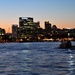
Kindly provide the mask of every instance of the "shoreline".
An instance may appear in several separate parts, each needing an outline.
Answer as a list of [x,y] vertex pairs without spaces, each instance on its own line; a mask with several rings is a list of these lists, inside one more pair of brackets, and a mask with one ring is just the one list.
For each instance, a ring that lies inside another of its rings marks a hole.
[[[19,41],[17,42],[0,42],[1,43],[27,43],[30,42],[28,43],[32,42],[30,43],[35,42],[61,42],[59,41]],[[71,42],[75,42],[75,41],[72,40]]]

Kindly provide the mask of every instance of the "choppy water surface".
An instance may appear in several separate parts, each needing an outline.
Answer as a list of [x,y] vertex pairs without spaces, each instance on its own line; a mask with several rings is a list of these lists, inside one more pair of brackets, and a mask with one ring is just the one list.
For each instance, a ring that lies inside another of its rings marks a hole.
[[[57,47],[59,46],[60,42],[36,42],[38,43],[34,42],[36,43],[1,43],[0,46],[0,75],[75,75],[75,50],[65,49],[58,49]],[[74,41],[73,44],[75,44]]]

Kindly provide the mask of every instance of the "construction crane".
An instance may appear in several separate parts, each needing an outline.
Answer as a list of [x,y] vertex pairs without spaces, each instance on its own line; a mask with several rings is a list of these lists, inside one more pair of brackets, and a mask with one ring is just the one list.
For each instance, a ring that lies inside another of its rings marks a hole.
[[10,33],[10,28],[9,26],[7,33]]

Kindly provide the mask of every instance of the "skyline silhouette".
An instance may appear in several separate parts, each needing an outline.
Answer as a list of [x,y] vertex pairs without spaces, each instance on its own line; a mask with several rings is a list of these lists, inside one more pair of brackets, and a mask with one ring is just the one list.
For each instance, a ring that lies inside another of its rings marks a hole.
[[49,21],[51,24],[56,25],[58,26],[56,27],[63,28],[75,28],[75,24],[74,19],[75,21],[75,14],[74,16],[75,10],[75,0],[31,0],[33,1],[29,0],[0,0],[0,10],[1,8],[0,17],[0,27],[6,29],[6,33],[8,30],[10,26],[10,30],[11,32],[11,28],[12,24],[17,24],[19,25],[18,19],[20,16],[24,17],[28,16],[26,17],[31,17],[35,18],[34,21],[40,21],[40,25],[43,29],[44,27],[44,21]]

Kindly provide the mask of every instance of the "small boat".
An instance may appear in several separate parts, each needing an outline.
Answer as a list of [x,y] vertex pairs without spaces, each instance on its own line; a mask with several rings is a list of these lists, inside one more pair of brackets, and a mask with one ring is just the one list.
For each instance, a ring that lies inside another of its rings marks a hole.
[[75,49],[75,46],[72,46],[71,41],[68,40],[66,41],[61,42],[61,43],[59,47],[61,49]]
[[64,47],[60,46],[57,48],[62,49],[68,49],[75,50],[75,46],[68,47]]

